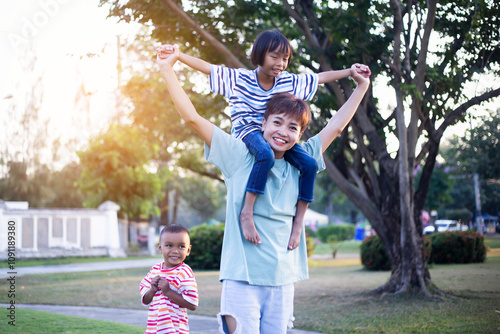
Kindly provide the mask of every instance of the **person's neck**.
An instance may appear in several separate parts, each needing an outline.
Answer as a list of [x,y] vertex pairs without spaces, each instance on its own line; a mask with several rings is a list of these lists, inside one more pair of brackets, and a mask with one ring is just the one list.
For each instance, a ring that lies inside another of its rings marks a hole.
[[259,84],[263,89],[267,90],[271,89],[274,85],[274,81],[275,79],[276,78],[267,76],[260,70],[260,66],[257,70],[257,79],[259,83]]

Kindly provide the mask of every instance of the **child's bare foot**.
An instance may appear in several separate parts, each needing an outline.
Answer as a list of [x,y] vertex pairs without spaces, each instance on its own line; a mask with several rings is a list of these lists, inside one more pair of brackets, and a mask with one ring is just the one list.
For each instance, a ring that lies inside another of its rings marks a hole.
[[288,248],[289,250],[293,250],[297,248],[298,247],[300,243],[300,239],[302,230],[302,226],[297,226],[300,224],[293,224],[292,229],[291,235],[289,241]]
[[262,244],[261,243],[261,241],[260,236],[256,229],[255,224],[253,220],[253,212],[250,212],[246,210],[242,210],[240,214],[240,223],[242,230],[244,236],[246,240],[256,245]]

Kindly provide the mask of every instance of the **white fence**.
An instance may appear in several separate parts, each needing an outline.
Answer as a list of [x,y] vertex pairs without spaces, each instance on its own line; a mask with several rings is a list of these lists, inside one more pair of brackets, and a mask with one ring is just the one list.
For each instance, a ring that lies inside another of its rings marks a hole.
[[0,201],[0,261],[8,258],[9,251],[14,250],[16,258],[46,258],[66,256],[97,256],[126,257],[123,241],[123,229],[119,228],[117,213],[120,208],[117,204],[109,201],[102,204],[96,209],[53,209],[45,208],[30,209],[26,206],[10,205],[6,202]]

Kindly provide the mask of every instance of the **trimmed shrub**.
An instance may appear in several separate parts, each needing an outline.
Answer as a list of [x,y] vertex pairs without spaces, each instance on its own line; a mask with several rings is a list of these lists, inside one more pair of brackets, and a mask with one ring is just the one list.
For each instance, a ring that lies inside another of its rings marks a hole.
[[361,256],[361,261],[365,269],[372,270],[382,270],[386,271],[391,269],[391,263],[384,246],[377,235],[373,235],[364,239],[360,246]]
[[210,226],[205,223],[194,227],[189,230],[190,232],[191,242],[192,248],[190,254],[186,259],[186,263],[190,265],[194,269],[201,269],[218,270],[220,267],[221,254],[224,229],[224,224],[221,223],[214,226]]
[[328,237],[332,235],[336,236],[338,241],[342,241],[346,240],[353,239],[355,234],[355,226],[350,224],[345,224],[341,225],[331,225],[319,227],[317,231],[317,235],[319,240],[323,243],[328,243]]
[[431,261],[437,264],[458,263],[471,263],[484,262],[486,255],[486,248],[484,244],[484,236],[481,236],[478,232],[464,231],[455,231],[453,232],[449,232],[437,233],[430,235],[432,242]]
[[[378,235],[373,235],[364,239],[360,246],[361,256],[361,261],[365,269],[372,270],[381,270],[386,271],[391,269],[391,263],[388,255]],[[428,264],[430,262],[432,249],[432,240],[424,236],[423,240],[424,248],[424,256]]]

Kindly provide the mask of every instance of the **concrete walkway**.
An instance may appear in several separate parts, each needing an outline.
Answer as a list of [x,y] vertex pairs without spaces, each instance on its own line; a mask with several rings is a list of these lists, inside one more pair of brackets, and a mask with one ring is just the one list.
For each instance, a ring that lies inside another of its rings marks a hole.
[[[104,320],[145,327],[145,323],[147,318],[147,309],[142,310],[98,307],[55,305],[16,304],[16,308],[23,308],[85,318]],[[131,260],[100,262],[44,266],[24,267],[14,268],[14,270],[0,268],[0,279],[3,280],[12,276],[19,276],[37,274],[45,274],[69,272],[97,271],[130,268],[149,268],[160,260],[152,257],[151,259]],[[190,334],[206,334],[219,333],[219,326],[216,318],[207,316],[196,315],[189,313]],[[322,334],[317,332],[304,331],[296,329],[289,329],[286,334]],[[0,307],[7,307],[7,304],[0,304]]]

